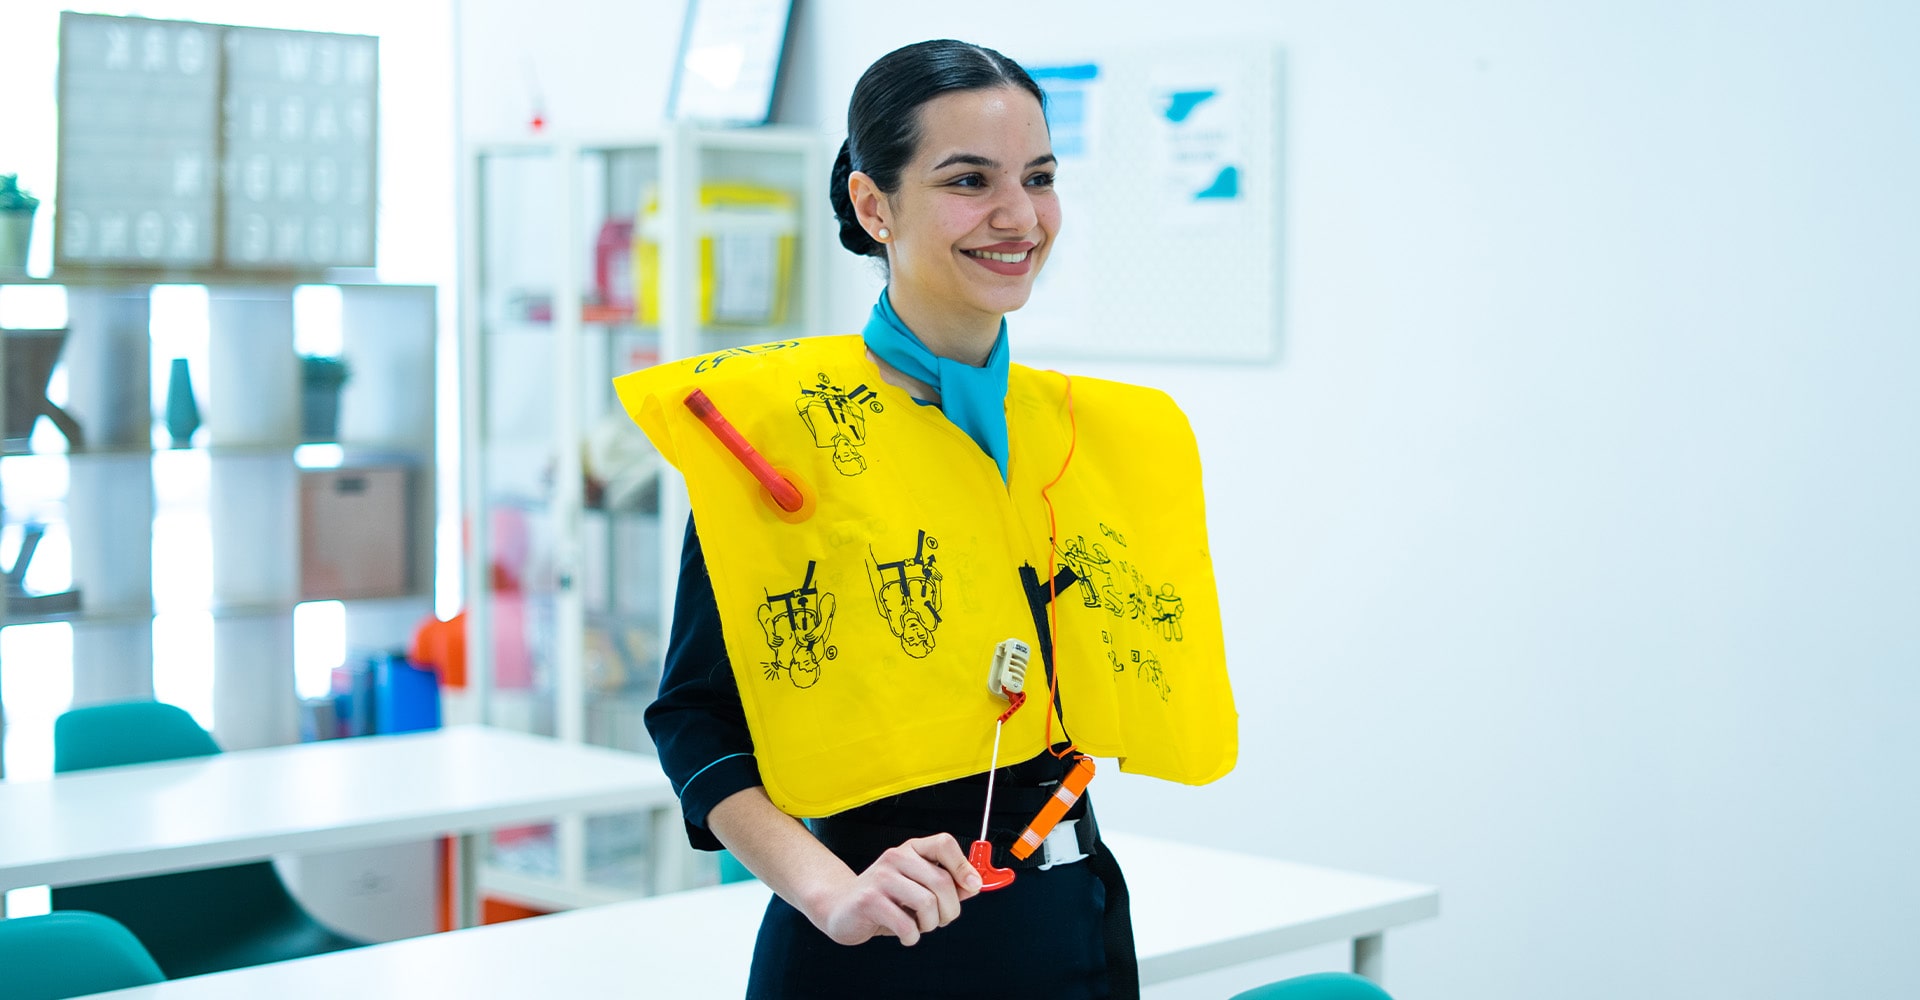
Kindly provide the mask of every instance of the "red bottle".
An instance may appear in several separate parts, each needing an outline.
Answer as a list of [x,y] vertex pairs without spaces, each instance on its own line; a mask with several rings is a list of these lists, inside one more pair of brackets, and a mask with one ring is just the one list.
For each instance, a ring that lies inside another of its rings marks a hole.
[[633,247],[634,222],[633,218],[611,218],[602,224],[595,245],[594,281],[599,304],[611,310],[632,314],[636,305]]

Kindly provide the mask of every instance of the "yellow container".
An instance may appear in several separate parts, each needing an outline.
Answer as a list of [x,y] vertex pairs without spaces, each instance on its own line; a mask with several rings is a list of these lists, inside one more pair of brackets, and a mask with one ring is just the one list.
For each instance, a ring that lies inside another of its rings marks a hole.
[[[798,223],[797,202],[791,192],[746,182],[712,182],[702,186],[693,227],[700,243],[699,322],[704,326],[761,327],[784,324],[788,309]],[[661,216],[657,189],[648,193],[636,232],[635,261],[637,276],[639,322],[646,326],[659,324]]]

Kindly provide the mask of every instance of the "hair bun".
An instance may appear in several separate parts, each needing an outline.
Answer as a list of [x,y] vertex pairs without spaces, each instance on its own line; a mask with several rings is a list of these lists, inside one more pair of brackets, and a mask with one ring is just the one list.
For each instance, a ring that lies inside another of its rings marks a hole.
[[845,248],[856,255],[869,256],[884,256],[884,250],[860,224],[852,204],[848,186],[852,170],[849,140],[843,142],[833,167],[830,183],[830,199],[836,219],[840,222],[840,241]]

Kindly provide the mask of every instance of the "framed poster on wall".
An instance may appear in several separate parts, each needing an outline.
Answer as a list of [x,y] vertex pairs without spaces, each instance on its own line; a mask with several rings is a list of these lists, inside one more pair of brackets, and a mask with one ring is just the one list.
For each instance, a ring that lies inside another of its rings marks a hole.
[[1034,358],[1266,362],[1278,357],[1284,300],[1284,97],[1281,53],[1267,45],[1224,41],[1173,44],[1148,50],[1106,52],[1100,59],[1033,60],[1025,64],[1048,97],[1048,118],[1058,166],[1058,186],[1068,220],[1026,307],[1014,315],[1023,355]]
[[717,125],[761,125],[770,120],[792,9],[792,0],[689,0],[668,101],[667,118]]

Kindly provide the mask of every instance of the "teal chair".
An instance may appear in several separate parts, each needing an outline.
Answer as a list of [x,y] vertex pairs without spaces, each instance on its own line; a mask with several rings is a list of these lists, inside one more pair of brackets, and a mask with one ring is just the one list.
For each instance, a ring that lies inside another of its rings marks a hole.
[[156,962],[128,929],[107,917],[95,913],[71,911],[0,920],[0,995],[13,1000],[56,1000],[163,982],[165,977]]
[[717,853],[717,858],[720,884],[729,884],[755,880],[756,876],[729,851],[723,849]]
[[150,701],[110,704],[68,711],[55,720],[55,772],[66,772],[121,765],[211,756],[221,753],[221,748],[188,712],[173,705]]
[[[270,862],[262,862],[52,889],[52,907],[57,911],[78,910],[104,914],[124,925],[141,941],[168,978],[184,977],[347,949],[365,944],[321,925],[291,895]],[[55,768],[56,772],[215,755],[221,749],[184,709],[157,702],[129,702],[70,710],[55,722]]]
[[1346,973],[1320,973],[1297,977],[1265,985],[1234,995],[1230,1000],[1391,1000],[1389,994],[1376,984],[1362,977]]

